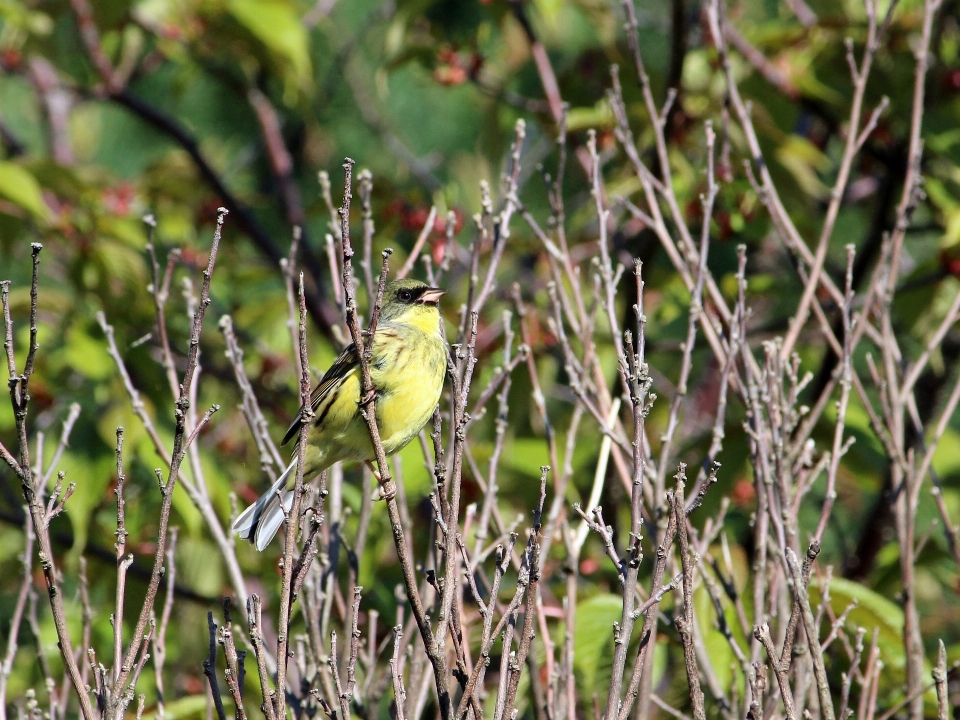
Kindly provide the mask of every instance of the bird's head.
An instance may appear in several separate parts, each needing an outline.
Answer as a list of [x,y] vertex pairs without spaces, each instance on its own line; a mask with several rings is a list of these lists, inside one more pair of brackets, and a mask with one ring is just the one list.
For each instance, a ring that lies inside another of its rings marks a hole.
[[432,287],[421,281],[413,279],[403,279],[390,282],[385,288],[380,317],[381,321],[394,322],[422,322],[439,316],[438,304],[445,291],[441,289]]

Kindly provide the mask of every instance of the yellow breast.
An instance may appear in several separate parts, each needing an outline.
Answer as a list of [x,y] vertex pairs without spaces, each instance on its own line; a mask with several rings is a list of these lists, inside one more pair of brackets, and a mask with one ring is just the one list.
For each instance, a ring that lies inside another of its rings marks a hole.
[[[447,355],[446,345],[440,332],[440,315],[436,311],[381,324],[377,330],[371,355],[371,378],[375,387],[377,416],[381,439],[386,453],[390,455],[400,450],[413,439],[430,419],[440,399],[446,367]],[[350,370],[335,389],[316,407],[316,420],[310,435],[307,462],[307,473],[318,472],[339,461],[365,461],[375,459],[367,425],[358,411],[361,387],[359,365]]]
[[371,372],[374,384],[377,389],[377,416],[385,451],[389,454],[396,452],[413,439],[430,419],[440,399],[446,367],[446,348],[438,329],[437,318],[434,322],[433,332],[428,333],[413,323],[398,323],[378,330],[373,352]]

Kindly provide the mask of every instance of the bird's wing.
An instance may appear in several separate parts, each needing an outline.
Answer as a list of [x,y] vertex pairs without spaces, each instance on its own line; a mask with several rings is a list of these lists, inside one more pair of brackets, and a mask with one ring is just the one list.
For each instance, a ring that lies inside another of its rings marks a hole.
[[[357,367],[359,361],[355,346],[352,342],[348,347],[343,350],[334,363],[327,371],[313,391],[311,397],[311,405],[314,412],[323,400],[338,388],[353,369]],[[285,445],[299,432],[304,414],[302,406],[297,416],[283,438],[281,445]]]

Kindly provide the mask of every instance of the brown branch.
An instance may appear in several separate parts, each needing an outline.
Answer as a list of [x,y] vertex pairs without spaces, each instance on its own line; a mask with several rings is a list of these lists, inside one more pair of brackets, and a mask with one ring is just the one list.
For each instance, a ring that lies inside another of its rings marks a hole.
[[800,96],[800,91],[788,75],[772,62],[731,24],[725,24],[724,29],[726,38],[761,76],[789,99],[794,100]]
[[708,186],[705,196],[701,196],[701,206],[703,215],[698,266],[695,285],[692,294],[689,310],[687,334],[682,346],[681,368],[677,386],[677,391],[672,401],[666,430],[663,435],[657,470],[656,489],[664,486],[667,469],[670,461],[674,436],[679,423],[679,411],[687,392],[687,385],[693,364],[692,358],[697,331],[703,309],[703,293],[707,268],[710,228],[714,203],[719,190],[714,169],[714,158],[715,136],[711,123],[707,121],[706,128],[707,170],[706,174]]
[[91,59],[107,90],[113,92],[121,89],[113,65],[102,48],[98,29],[94,20],[92,10],[87,0],[71,0],[71,5],[80,33],[82,40]]
[[[179,476],[191,500],[205,520],[226,564],[229,578],[238,597],[247,597],[246,587],[232,541],[222,526],[205,485],[199,454],[193,442],[219,406],[214,406],[201,418],[196,418],[196,382],[192,380],[186,400],[184,429],[188,435],[183,449],[189,451],[191,474]],[[154,298],[158,342],[160,346],[161,362],[166,374],[171,393],[176,402],[180,402],[180,383],[177,377],[174,359],[167,332],[165,310],[174,268],[180,253],[176,249],[168,254],[166,269],[162,276],[153,243],[153,217],[147,216],[144,220],[150,229],[147,248],[153,271],[153,282],[149,290]],[[138,391],[134,385],[116,343],[113,327],[108,324],[104,313],[98,312],[97,319],[107,339],[108,352],[115,362],[135,413],[142,423],[158,454],[167,466],[171,467],[172,458],[148,413]],[[186,285],[187,308],[197,310],[197,300]],[[199,350],[196,351],[194,375],[199,374]]]
[[510,674],[508,680],[506,696],[501,717],[512,718],[522,668],[527,657],[533,637],[537,614],[536,603],[541,570],[540,565],[540,547],[542,518],[546,492],[546,483],[549,466],[541,466],[541,473],[539,503],[534,515],[533,527],[529,538],[525,555],[529,580],[526,590],[526,601],[520,645],[515,658],[510,660]]
[[[509,0],[510,7],[515,17],[520,24],[528,41],[536,69],[542,85],[551,116],[558,127],[564,127],[566,114],[565,105],[560,94],[558,81],[546,48],[536,35],[533,27],[526,13],[525,3],[521,0]],[[589,177],[591,164],[589,155],[583,146],[575,148],[575,155],[585,174]]]
[[218,720],[226,720],[226,714],[224,709],[222,695],[220,690],[216,672],[216,654],[218,630],[211,611],[207,613],[208,631],[208,657],[202,661],[203,672],[207,678]]
[[[630,714],[633,704],[641,693],[641,682],[645,677],[644,669],[647,668],[646,677],[653,676],[650,667],[646,667],[646,661],[653,654],[655,637],[655,628],[658,621],[658,605],[666,591],[673,583],[664,586],[662,582],[671,547],[677,531],[676,513],[668,512],[662,532],[658,531],[661,542],[657,548],[651,584],[651,594],[648,608],[644,608],[646,612],[644,624],[640,636],[640,644],[625,696],[616,716],[617,720],[625,720]],[[645,684],[642,692],[649,697],[653,687]],[[643,697],[639,707],[646,707]]]
[[938,720],[948,720],[949,716],[948,706],[949,700],[948,698],[946,650],[942,640],[938,640],[938,652],[937,663],[932,674],[936,687],[938,702]]
[[169,467],[171,463],[170,455],[155,426],[152,419],[146,411],[146,406],[133,383],[116,343],[114,328],[107,323],[106,316],[102,311],[98,311],[96,318],[106,338],[108,354],[113,358],[124,386],[131,401],[131,406],[134,413],[140,420],[161,460]]
[[181,252],[179,248],[172,249],[167,256],[166,266],[162,276],[154,239],[156,230],[156,219],[151,215],[146,215],[143,219],[148,229],[148,240],[146,248],[151,262],[152,272],[152,282],[148,288],[154,301],[156,332],[162,358],[161,363],[164,369],[171,394],[176,398],[178,391],[178,380],[167,328],[166,315],[166,305],[169,295],[174,270],[181,257]]
[[517,538],[516,533],[511,533],[506,549],[499,543],[496,548],[496,565],[490,591],[488,604],[478,603],[483,621],[479,654],[456,711],[455,717],[460,720],[464,717],[471,702],[475,697],[478,687],[482,686],[484,676],[489,663],[491,650],[496,639],[522,602],[526,585],[529,580],[529,574],[521,572],[518,581],[518,585],[513,599],[505,609],[497,626],[493,628],[493,610],[498,598],[501,581],[510,564],[513,548]]
[[[869,0],[865,3],[868,23],[867,37],[860,66],[856,67],[853,58],[852,45],[848,46],[849,59],[854,86],[846,141],[842,158],[808,276],[799,305],[792,317],[790,325],[781,347],[781,358],[786,360],[793,351],[801,330],[807,319],[815,293],[819,286],[830,241],[853,166],[853,162],[860,147],[860,128],[863,111],[863,102],[874,56],[882,37],[883,25],[878,28],[877,5]],[[889,7],[891,13],[896,2]]]
[[371,172],[367,169],[362,169],[358,175],[358,189],[361,207],[362,247],[360,264],[366,290],[368,311],[372,312],[375,301],[376,286],[374,285],[372,273],[372,247],[375,228],[372,211],[373,178]]
[[816,680],[816,688],[820,704],[820,711],[824,720],[833,720],[835,716],[831,692],[819,639],[818,627],[810,605],[809,595],[803,577],[801,566],[795,554],[791,549],[786,548],[786,559],[793,582],[792,588],[796,599],[800,605],[800,613],[808,640],[808,645],[813,664],[814,675]]
[[[227,186],[223,178],[217,173],[208,159],[201,151],[198,141],[178,120],[130,93],[125,89],[111,95],[110,99],[128,110],[146,123],[171,139],[188,154],[202,177],[229,211],[235,216],[241,229],[253,242],[260,252],[275,268],[285,256],[270,234],[259,222],[248,206],[242,202]],[[328,337],[333,338],[332,326],[335,321],[332,311],[322,299],[322,290],[325,286],[323,269],[317,257],[305,246],[303,260],[316,288],[307,290],[307,304],[311,317],[321,331]]]
[[162,499],[153,569],[133,635],[134,640],[125,654],[120,670],[113,683],[110,702],[105,712],[106,720],[117,720],[122,713],[121,698],[127,693],[127,683],[133,670],[138,648],[137,638],[142,638],[153,611],[153,607],[163,572],[168,527],[174,489],[178,480],[180,467],[187,450],[186,426],[190,395],[198,361],[200,335],[206,310],[210,303],[210,286],[219,248],[223,224],[227,211],[221,208],[203,279],[202,289],[193,320],[186,366],[175,411],[176,424],[173,447],[167,481],[160,486]]
[[224,598],[223,605],[225,621],[218,634],[218,642],[223,648],[226,662],[225,677],[227,684],[235,705],[235,720],[246,720],[247,716],[243,703],[243,688],[245,673],[244,665],[245,651],[238,653],[234,643],[232,620],[230,612],[231,598]]
[[304,474],[309,434],[312,428],[314,414],[311,399],[311,380],[307,350],[306,327],[306,304],[303,273],[299,278],[299,344],[298,351],[301,369],[300,382],[301,416],[303,421],[300,427],[297,450],[297,467],[295,477],[293,501],[287,516],[281,565],[282,577],[280,595],[280,606],[278,615],[276,707],[274,715],[278,718],[286,718],[286,675],[288,655],[291,609],[294,599],[294,556],[296,549],[296,538],[301,524],[301,507],[304,490]]
[[163,720],[165,700],[163,677],[163,672],[166,656],[166,635],[173,608],[176,573],[175,554],[178,536],[178,526],[170,527],[167,549],[167,561],[165,569],[166,585],[166,594],[159,624],[153,638],[153,651],[156,689],[157,693],[158,717]]
[[28,513],[25,525],[24,551],[21,555],[22,573],[22,579],[12,614],[9,619],[7,647],[0,669],[0,720],[6,720],[6,692],[17,651],[18,635],[33,581],[32,570],[32,560],[35,535]]
[[[346,673],[347,683],[342,697],[348,708],[356,687],[356,678],[355,671],[359,653],[359,647],[361,634],[358,626],[362,587],[354,586],[354,599],[352,605],[350,627],[350,639],[349,652],[346,667]],[[349,711],[344,715],[349,718]]]
[[55,162],[65,166],[74,165],[76,158],[71,142],[71,115],[74,104],[74,95],[61,79],[55,66],[45,57],[37,54],[30,58],[28,66],[28,74],[41,100],[48,127],[50,151]]
[[843,437],[852,381],[853,332],[852,322],[853,288],[853,269],[855,250],[854,245],[846,245],[847,261],[845,300],[842,312],[844,346],[841,355],[839,382],[841,389],[841,395],[838,403],[833,442],[827,474],[827,485],[824,503],[814,537],[818,543],[822,542],[824,532],[829,521],[836,497],[836,483],[841,458],[848,447]]
[[[224,353],[233,368],[235,381],[241,394],[240,408],[246,420],[257,447],[261,468],[270,478],[271,482],[276,482],[277,470],[284,467],[283,460],[269,433],[268,425],[260,407],[243,364],[243,352],[233,330],[233,323],[230,315],[223,315],[218,324],[225,341],[226,348]],[[302,373],[298,365],[298,376]]]
[[[60,649],[69,678],[78,698],[81,714],[84,720],[95,720],[97,716],[85,689],[70,637],[49,530],[38,482],[41,478],[34,478],[31,464],[27,430],[27,422],[29,399],[29,382],[33,369],[37,346],[37,330],[36,323],[41,243],[32,243],[32,272],[30,290],[30,340],[23,374],[17,375],[13,344],[13,324],[10,316],[9,299],[9,282],[0,283],[0,301],[3,307],[5,346],[10,374],[8,385],[18,438],[17,459],[11,465],[20,478],[24,497],[37,540],[39,562],[44,576]],[[4,459],[10,464],[8,451],[4,450]]]
[[397,494],[396,484],[391,477],[377,422],[375,409],[376,395],[370,372],[372,345],[386,281],[390,251],[384,251],[378,289],[366,342],[360,328],[353,288],[352,258],[354,254],[350,237],[350,208],[352,196],[352,177],[353,161],[347,157],[344,164],[345,174],[343,203],[339,211],[341,224],[343,271],[342,283],[348,328],[360,361],[361,377],[361,398],[359,409],[368,425],[380,478],[381,495],[386,502],[399,560],[402,568],[406,593],[434,672],[436,688],[442,717],[446,720],[450,714],[450,704],[446,660],[432,631],[419,593],[412,559],[410,555],[396,498]]
[[[300,376],[302,372],[298,350],[299,345],[298,332],[298,303],[296,297],[297,291],[295,279],[295,272],[298,252],[302,238],[302,229],[298,226],[294,226],[291,243],[287,257],[282,260],[280,264],[286,292],[287,308],[288,315],[287,324],[291,337],[292,348],[296,367],[296,377]],[[279,462],[279,467],[283,467],[283,463]]]
[[431,208],[423,227],[406,261],[397,274],[397,279],[402,279],[408,276],[413,269],[423,247],[433,231],[437,213],[437,209],[434,204]]
[[247,99],[254,111],[264,143],[272,171],[279,187],[282,202],[288,222],[292,227],[302,227],[305,219],[300,191],[293,173],[293,160],[284,142],[279,115],[266,95],[257,88],[250,88],[247,93]]
[[127,570],[133,559],[132,554],[125,559],[126,540],[128,533],[125,526],[125,509],[124,486],[126,478],[124,473],[122,456],[124,433],[123,427],[117,427],[116,432],[117,441],[115,454],[116,458],[117,480],[115,489],[117,512],[117,529],[115,534],[116,540],[115,544],[117,567],[117,579],[115,593],[115,608],[112,620],[114,635],[114,663],[113,672],[114,682],[119,675],[120,669],[119,661],[122,656],[122,641],[123,619],[125,599],[125,585]]
[[671,504],[676,524],[680,555],[683,571],[683,587],[681,608],[674,618],[682,644],[694,720],[705,720],[704,696],[701,689],[695,648],[694,623],[693,588],[696,560],[692,557],[688,537],[684,495],[685,481],[685,465],[680,463],[675,492],[667,499]]
[[81,412],[81,406],[77,403],[71,403],[67,418],[64,420],[60,440],[49,465],[40,482],[40,487],[45,491],[49,487],[49,483],[57,468],[64,452],[69,443],[69,439],[75,424]]
[[267,720],[276,720],[277,716],[275,710],[274,698],[279,693],[271,687],[269,674],[267,668],[267,661],[265,645],[262,630],[262,606],[259,596],[254,593],[247,600],[247,609],[249,636],[257,664],[258,674],[263,700],[261,708]]
[[788,675],[785,667],[781,662],[770,634],[770,627],[766,624],[762,624],[755,629],[754,634],[764,647],[775,674],[784,706],[784,710],[787,720],[795,720],[794,703]]
[[394,706],[397,720],[405,720],[405,714],[404,710],[406,698],[406,691],[404,687],[400,656],[401,641],[403,636],[402,625],[398,625],[394,627],[394,654],[389,663],[395,699]]
[[[635,591],[642,554],[640,542],[643,524],[643,482],[647,460],[644,449],[645,421],[655,397],[649,392],[652,384],[645,358],[645,322],[643,291],[642,264],[635,259],[634,272],[636,298],[633,308],[637,324],[636,347],[630,330],[623,334],[622,343],[618,333],[613,333],[617,341],[618,365],[621,384],[631,403],[633,423],[633,469],[631,495],[630,528],[627,545],[625,578],[622,593],[623,600],[620,623],[615,638],[612,675],[605,713],[606,720],[616,720],[622,711],[620,698],[625,669],[626,657],[636,617],[634,605],[636,595]],[[612,324],[614,319],[613,298],[615,284],[611,274],[610,261],[602,238],[601,245],[601,268],[607,299],[607,313]],[[594,161],[594,178],[595,188],[599,182],[599,166],[594,141],[590,144]],[[601,202],[596,188],[594,194],[598,209]],[[601,233],[606,219],[601,216]],[[645,620],[645,632],[649,618]]]

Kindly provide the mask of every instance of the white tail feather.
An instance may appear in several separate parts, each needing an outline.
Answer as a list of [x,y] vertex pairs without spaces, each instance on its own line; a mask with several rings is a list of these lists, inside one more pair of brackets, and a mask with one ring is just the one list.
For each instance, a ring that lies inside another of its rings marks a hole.
[[234,522],[232,528],[242,539],[250,539],[256,546],[258,551],[262,551],[270,542],[276,534],[285,517],[284,508],[288,513],[292,506],[293,494],[292,490],[283,490],[291,474],[298,466],[295,458],[268,491],[259,497],[257,501],[246,509]]

